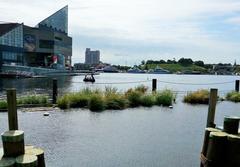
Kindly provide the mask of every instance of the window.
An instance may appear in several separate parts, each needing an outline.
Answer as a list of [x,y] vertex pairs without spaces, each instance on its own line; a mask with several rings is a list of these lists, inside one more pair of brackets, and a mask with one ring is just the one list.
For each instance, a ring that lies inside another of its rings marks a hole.
[[50,40],[39,40],[39,48],[53,49],[54,45],[54,41]]

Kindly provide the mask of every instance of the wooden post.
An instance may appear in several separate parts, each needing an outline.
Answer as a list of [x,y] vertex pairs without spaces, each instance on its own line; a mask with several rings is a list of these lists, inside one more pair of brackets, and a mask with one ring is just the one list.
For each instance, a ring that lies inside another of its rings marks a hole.
[[[217,91],[219,90],[215,89],[211,89],[210,91],[209,102],[208,115],[206,128],[212,127],[210,128],[215,128],[215,122],[214,124],[215,114],[217,99]],[[209,138],[210,131],[209,130],[205,130],[204,143],[203,141],[202,153],[200,153],[204,156],[206,156],[206,152],[208,148]],[[204,166],[201,161],[200,166],[201,167],[203,167]]]
[[238,92],[239,92],[239,80],[236,80],[235,83],[235,91]]
[[17,114],[16,99],[16,89],[12,88],[13,89],[7,89],[7,95],[8,111],[8,116],[9,130],[18,130],[18,121]]
[[209,103],[208,114],[207,123],[206,127],[210,127],[214,128],[215,126],[214,120],[215,118],[215,114],[217,99],[218,98],[217,95],[218,90],[216,89],[211,89],[210,92]]
[[152,79],[152,92],[155,92],[157,89],[157,79]]
[[45,167],[45,166],[44,151],[40,148],[34,148],[30,149],[27,149],[25,153],[26,154],[34,155],[37,156],[37,161],[38,167]]
[[57,79],[53,79],[53,88],[52,101],[53,104],[56,104],[58,92],[57,88],[58,90]]
[[224,122],[223,131],[230,134],[238,134],[239,125],[240,117],[224,117]]
[[17,167],[37,167],[37,156],[34,155],[24,154],[19,156],[16,158],[16,163]]
[[232,167],[236,167],[240,166],[240,157],[239,159],[240,153],[240,136],[234,135],[228,135],[228,143],[226,153],[227,161],[227,165],[225,166]]

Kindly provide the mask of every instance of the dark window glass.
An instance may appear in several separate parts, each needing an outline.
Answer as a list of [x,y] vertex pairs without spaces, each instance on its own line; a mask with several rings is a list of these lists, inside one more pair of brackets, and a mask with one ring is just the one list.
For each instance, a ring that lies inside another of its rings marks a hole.
[[40,40],[39,43],[39,48],[53,49],[54,43],[54,41],[50,40]]

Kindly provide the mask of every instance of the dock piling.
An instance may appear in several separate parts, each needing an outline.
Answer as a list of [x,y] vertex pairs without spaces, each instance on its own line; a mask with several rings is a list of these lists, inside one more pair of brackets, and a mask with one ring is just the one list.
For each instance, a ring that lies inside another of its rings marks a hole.
[[58,93],[58,89],[57,80],[55,77],[53,80],[53,86],[52,99],[52,103],[55,104],[56,104]]
[[152,92],[155,92],[157,89],[157,79],[152,79]]
[[239,84],[240,80],[236,80],[235,83],[235,91],[238,92],[239,92]]
[[17,109],[16,102],[17,104],[16,97],[16,89],[12,88],[13,89],[7,89],[7,95],[8,111],[8,116],[9,130],[18,130],[18,124]]

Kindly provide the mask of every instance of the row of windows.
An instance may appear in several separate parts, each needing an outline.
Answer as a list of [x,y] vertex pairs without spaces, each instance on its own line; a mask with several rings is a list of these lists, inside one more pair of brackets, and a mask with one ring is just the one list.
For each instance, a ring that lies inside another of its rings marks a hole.
[[20,26],[19,26],[12,30],[0,37],[0,44],[10,46],[19,47],[23,47],[23,28],[21,24]]
[[2,52],[2,59],[4,60],[6,60],[11,61],[9,60],[14,61],[21,61],[22,59],[22,53],[8,52]]

